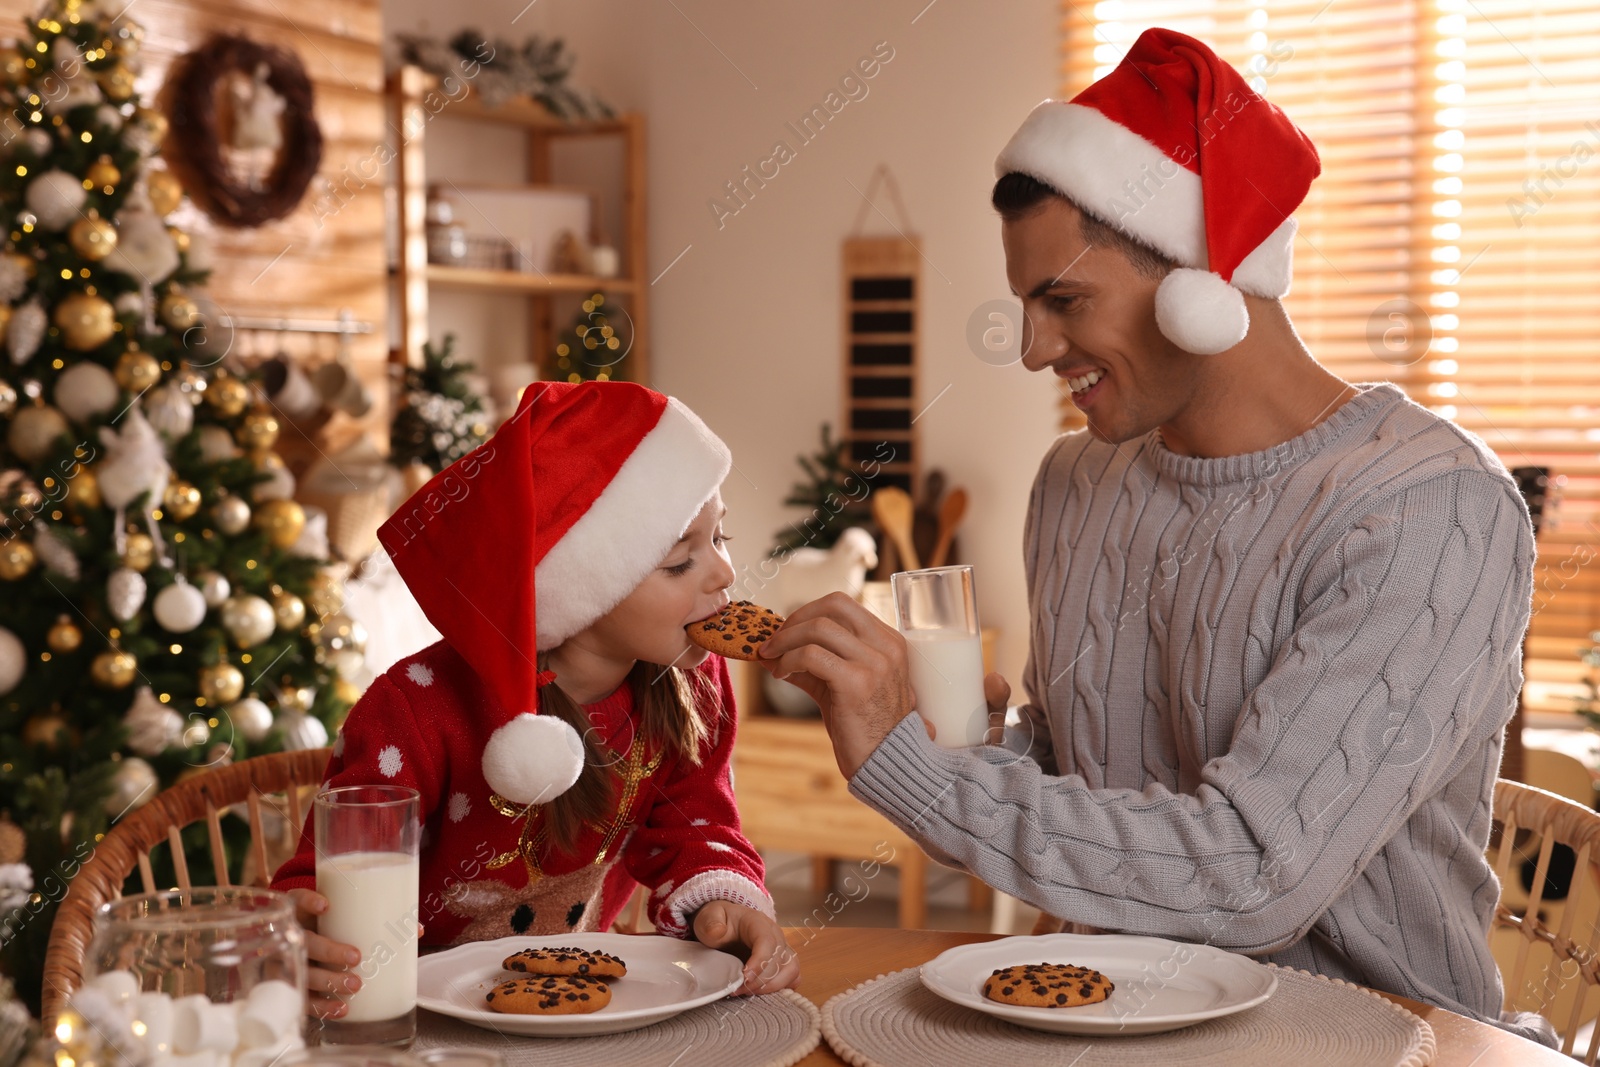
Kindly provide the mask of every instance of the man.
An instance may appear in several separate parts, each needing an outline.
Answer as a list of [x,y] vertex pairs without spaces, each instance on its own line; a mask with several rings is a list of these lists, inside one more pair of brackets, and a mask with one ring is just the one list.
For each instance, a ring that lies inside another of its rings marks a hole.
[[[1299,339],[1278,298],[1287,293],[1294,211],[1320,168],[1311,142],[1198,40],[1158,29],[1141,36],[1120,66],[1069,104],[1046,100],[1000,153],[995,190],[1010,281],[1033,327],[1024,366],[1065,380],[1089,430],[1060,437],[1040,465],[1023,534],[1032,626],[1022,719],[997,745],[943,750],[914,715],[903,639],[841,594],[799,608],[765,647],[765,666],[817,698],[849,788],[942,861],[1077,925],[1213,945],[1433,1003],[1553,1044],[1553,1029],[1535,1014],[1501,1016],[1502,982],[1485,940],[1499,887],[1484,858],[1503,732],[1521,687],[1520,645],[1530,614],[1533,547],[1529,516],[1505,468],[1480,441],[1383,384],[1350,385],[1321,367]],[[1005,708],[1010,688],[993,673],[984,682],[992,714]]]

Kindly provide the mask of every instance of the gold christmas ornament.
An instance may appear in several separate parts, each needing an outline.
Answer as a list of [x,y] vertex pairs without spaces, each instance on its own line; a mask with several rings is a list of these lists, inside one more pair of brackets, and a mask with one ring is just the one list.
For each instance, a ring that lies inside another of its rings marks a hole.
[[305,622],[307,610],[304,601],[295,594],[279,589],[272,597],[273,612],[278,629],[285,631],[293,631],[299,629]]
[[49,405],[36,404],[31,406],[23,407],[12,416],[10,426],[7,432],[7,443],[14,452],[27,463],[34,463],[44,459],[55,445],[58,438],[70,432],[69,424],[60,411]]
[[238,699],[243,694],[245,678],[238,668],[229,663],[224,663],[203,668],[198,676],[198,686],[200,693],[210,705],[226,704]]
[[[14,412],[18,399],[18,395],[15,388],[8,382],[0,381],[0,417],[10,416]],[[8,322],[10,316],[8,307],[2,317]],[[4,328],[0,326],[0,337],[3,337]]]
[[24,722],[22,730],[23,741],[29,745],[40,746],[55,750],[63,743],[62,734],[67,733],[67,742],[70,743],[71,731],[68,721],[58,712],[53,711],[32,716]]
[[96,685],[109,689],[121,689],[131,684],[137,674],[137,663],[132,655],[120,649],[111,649],[99,653],[92,662],[90,670],[91,678]]
[[149,353],[141,350],[129,350],[120,356],[115,368],[114,374],[119,386],[132,393],[142,393],[154,386],[160,380],[162,372],[159,361]]
[[153,140],[158,144],[167,134],[169,127],[168,120],[162,112],[145,106],[138,106],[135,110],[133,118],[135,122],[145,127],[151,132]]
[[87,351],[98,347],[110,339],[115,331],[115,313],[111,304],[100,296],[79,291],[70,294],[57,303],[53,316],[54,323],[62,332],[68,347],[78,351]]
[[363,692],[353,683],[342,677],[338,677],[333,684],[333,690],[335,698],[347,706],[352,706],[359,701]]
[[31,571],[37,558],[31,543],[16,537],[0,545],[0,580],[9,581],[19,580]]
[[[0,305],[0,341],[4,338],[6,331],[9,327],[12,316],[12,308],[8,305]],[[14,404],[16,394],[13,389],[10,395]]]
[[70,617],[63,614],[51,627],[47,633],[46,642],[51,651],[60,654],[66,654],[77,650],[81,645],[83,637],[82,631]]
[[247,415],[234,435],[240,446],[250,451],[270,449],[279,437],[280,425],[275,415],[265,411],[255,411]]
[[23,55],[16,47],[6,47],[0,50],[0,80],[6,85],[18,85],[27,79],[27,69]]
[[168,232],[180,253],[187,252],[190,244],[190,235],[185,231],[176,226],[168,226]]
[[71,508],[93,509],[101,506],[102,500],[97,477],[93,469],[80,463],[75,472],[68,480],[68,490],[67,503]]
[[168,485],[163,497],[163,509],[167,517],[180,522],[187,520],[197,513],[202,501],[201,491],[192,484],[179,480],[172,480]]
[[115,187],[122,177],[120,169],[114,164],[108,156],[102,156],[87,169],[86,178],[96,186],[103,189],[108,186]]
[[344,602],[344,592],[342,584],[338,578],[325,571],[319,571],[312,576],[306,598],[307,604],[320,617],[325,617],[341,610]]
[[92,261],[102,260],[115,249],[118,237],[117,231],[109,220],[96,215],[82,217],[73,223],[69,230],[69,243],[80,256]]
[[266,533],[270,542],[277,548],[287,549],[297,541],[305,525],[305,514],[301,505],[292,500],[274,499],[263,502],[255,508],[253,520],[256,527]]
[[137,572],[145,572],[155,561],[155,546],[151,536],[142,532],[135,532],[127,535],[126,548],[123,558],[125,565]]
[[146,187],[149,200],[152,207],[158,215],[165,216],[176,210],[181,204],[183,193],[182,187],[176,176],[167,170],[151,170],[146,175]]
[[219,530],[226,535],[232,536],[242,532],[250,522],[251,512],[249,504],[238,496],[230,495],[217,502],[212,509],[212,518]]
[[125,102],[133,97],[135,89],[135,75],[125,65],[119,62],[114,67],[98,73],[98,81],[107,98],[116,103]]
[[173,329],[185,330],[195,325],[199,320],[199,310],[197,305],[187,294],[174,290],[169,292],[160,300],[159,311],[162,320]]
[[235,417],[243,411],[249,399],[249,390],[244,382],[235,377],[219,375],[205,390],[205,399],[219,415],[229,418]]

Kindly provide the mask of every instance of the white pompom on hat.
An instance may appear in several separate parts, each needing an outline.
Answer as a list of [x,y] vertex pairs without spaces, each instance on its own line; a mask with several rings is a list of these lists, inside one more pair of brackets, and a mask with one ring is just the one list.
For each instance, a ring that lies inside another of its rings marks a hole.
[[1217,354],[1239,343],[1248,334],[1249,316],[1242,294],[1281,298],[1289,292],[1296,225],[1292,216],[1321,170],[1315,146],[1278,108],[1253,91],[1243,77],[1202,42],[1175,31],[1155,27],[1142,33],[1117,67],[1068,102],[1048,99],[1035,107],[996,159],[996,177],[1022,172],[1064,194],[1081,209],[1181,264],[1163,280],[1156,293],[1156,321],[1164,336],[1183,349],[1200,354]]
[[516,413],[489,440],[432,479],[383,524],[378,537],[429,620],[493,693],[503,716],[481,757],[485,781],[496,794],[518,806],[547,802],[572,787],[583,771],[584,747],[575,729],[557,717],[538,714],[538,690],[555,676],[537,668],[538,653],[558,646],[616,607],[667,555],[732,468],[727,446],[683,403],[631,382],[533,383],[525,391]]

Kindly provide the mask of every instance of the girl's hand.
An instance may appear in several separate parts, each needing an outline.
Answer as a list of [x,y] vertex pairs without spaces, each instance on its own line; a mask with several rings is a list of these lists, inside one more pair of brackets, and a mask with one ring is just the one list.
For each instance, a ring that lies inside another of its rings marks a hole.
[[353,946],[334,941],[315,932],[317,916],[327,911],[328,899],[314,890],[298,888],[290,890],[288,894],[295,906],[297,920],[306,931],[306,945],[309,964],[307,974],[308,1012],[321,1019],[337,1019],[348,1011],[347,1003],[335,994],[352,994],[360,988],[361,982],[354,969],[360,962],[360,952]]
[[798,985],[800,972],[797,954],[788,946],[782,930],[773,919],[747,906],[724,900],[714,900],[701,907],[693,918],[692,931],[696,940],[709,947],[719,949],[735,946],[747,949],[743,983],[734,995],[770,993]]

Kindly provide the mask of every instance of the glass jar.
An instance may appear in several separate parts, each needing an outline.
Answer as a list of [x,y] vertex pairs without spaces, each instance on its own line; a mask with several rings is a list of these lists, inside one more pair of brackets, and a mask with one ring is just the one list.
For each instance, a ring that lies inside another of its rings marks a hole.
[[102,905],[84,963],[84,984],[69,1002],[74,1011],[129,1060],[190,1057],[191,1064],[242,1067],[266,1064],[292,1050],[304,1047],[307,959],[304,935],[287,894],[251,887],[198,887],[125,897]]

